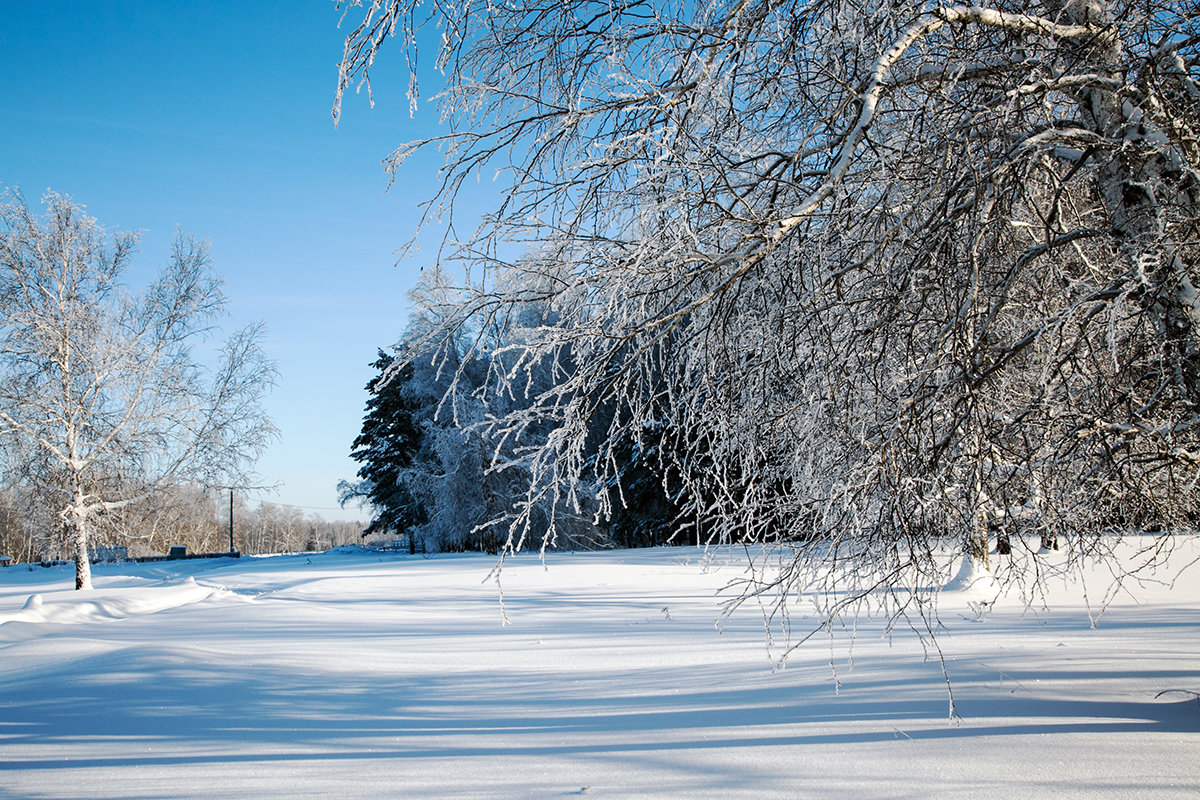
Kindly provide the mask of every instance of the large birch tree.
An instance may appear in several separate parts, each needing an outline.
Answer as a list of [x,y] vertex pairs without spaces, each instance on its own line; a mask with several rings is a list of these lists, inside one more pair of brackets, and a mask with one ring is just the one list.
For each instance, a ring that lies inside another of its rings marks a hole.
[[275,432],[260,403],[274,381],[274,366],[261,351],[257,325],[238,331],[216,348],[217,367],[205,369],[195,350],[212,335],[225,310],[225,299],[203,241],[180,235],[160,276],[139,294],[128,290],[122,281],[136,246],[135,234],[108,235],[83,209],[64,196],[51,194],[45,198],[45,217],[39,218],[19,195],[10,195],[0,207],[0,433],[6,439],[5,464],[11,478],[31,485],[53,508],[75,559],[77,589],[91,588],[88,547],[96,519],[185,479],[207,485],[246,485],[252,461]]

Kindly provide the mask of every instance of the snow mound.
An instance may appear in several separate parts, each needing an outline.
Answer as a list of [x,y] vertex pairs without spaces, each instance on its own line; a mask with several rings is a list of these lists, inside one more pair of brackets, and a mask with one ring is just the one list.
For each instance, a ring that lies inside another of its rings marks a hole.
[[981,596],[993,600],[1001,594],[1002,588],[990,571],[980,565],[968,555],[963,555],[954,576],[943,586],[942,591],[949,591],[965,593],[975,596]]
[[0,625],[11,622],[66,624],[120,619],[157,612],[202,601],[214,594],[214,588],[198,585],[191,576],[174,584],[151,587],[132,587],[102,590],[58,592],[31,595],[20,610],[10,614],[0,614]]

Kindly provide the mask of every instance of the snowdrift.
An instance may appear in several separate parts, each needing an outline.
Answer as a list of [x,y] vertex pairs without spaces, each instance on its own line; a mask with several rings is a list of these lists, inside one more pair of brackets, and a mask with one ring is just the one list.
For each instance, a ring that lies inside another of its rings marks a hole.
[[[1195,763],[1200,744],[1200,580],[1178,569],[1200,556],[1196,541],[1187,539],[1172,556],[1174,564],[1114,593],[1105,565],[1053,584],[1035,607],[1007,594],[992,595],[986,577],[961,571],[938,595],[942,615],[936,644],[869,618],[808,642],[777,669],[782,633],[749,604],[719,625],[723,587],[745,576],[744,554],[681,548],[512,558],[504,572],[502,608],[489,556],[424,557],[347,552],[198,564],[100,566],[94,593],[69,593],[70,570],[0,570],[0,796],[48,798],[565,798],[829,798],[970,796],[976,798],[1193,798],[1200,792]],[[790,623],[796,633],[817,620],[798,606]],[[960,718],[948,718],[947,674]]]

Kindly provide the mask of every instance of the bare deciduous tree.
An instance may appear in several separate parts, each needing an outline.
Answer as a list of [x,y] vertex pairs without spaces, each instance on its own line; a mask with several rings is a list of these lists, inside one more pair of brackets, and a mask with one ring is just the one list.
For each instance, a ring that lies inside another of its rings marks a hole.
[[133,234],[107,234],[70,199],[52,193],[45,198],[46,216],[39,220],[20,196],[10,196],[0,208],[0,291],[4,312],[0,322],[0,436],[6,437],[9,467],[51,500],[75,556],[77,588],[90,588],[89,535],[95,517],[133,503],[178,480],[224,485],[248,481],[247,467],[275,432],[259,402],[274,381],[274,366],[259,349],[259,327],[251,326],[232,335],[220,349],[220,364],[210,372],[199,363],[193,348],[209,339],[226,306],[220,283],[212,272],[206,243],[180,235],[160,277],[139,294],[130,293],[121,282],[137,241]]
[[[534,404],[490,420],[494,432],[511,437],[550,420],[555,431],[525,456],[536,481],[524,508],[591,486],[612,486],[618,443],[646,428],[671,429],[673,469],[690,483],[695,515],[714,539],[778,543],[776,569],[756,576],[747,592],[777,591],[781,608],[805,586],[836,587],[847,601],[889,595],[898,613],[926,614],[921,588],[945,579],[936,551],[951,536],[978,562],[987,562],[990,531],[1012,548],[1026,539],[1091,553],[1107,530],[1134,526],[1166,533],[1195,524],[1200,460],[1200,235],[1200,10],[1183,0],[1049,0],[964,6],[822,0],[699,2],[560,0],[489,5],[370,0],[346,41],[339,94],[364,82],[389,36],[402,37],[410,64],[433,26],[439,31],[446,135],[401,146],[388,159],[393,172],[422,147],[446,152],[440,192],[426,206],[430,218],[451,213],[442,260],[467,266],[454,314],[442,309],[443,335],[471,322],[476,330],[530,302],[550,307],[556,318],[510,347],[492,379],[516,387],[531,364],[570,357],[572,369]],[[473,233],[459,235],[451,212],[461,185],[479,175],[501,179],[502,201]],[[509,545],[518,548],[527,517],[517,513]],[[510,242],[529,245],[516,260]]]

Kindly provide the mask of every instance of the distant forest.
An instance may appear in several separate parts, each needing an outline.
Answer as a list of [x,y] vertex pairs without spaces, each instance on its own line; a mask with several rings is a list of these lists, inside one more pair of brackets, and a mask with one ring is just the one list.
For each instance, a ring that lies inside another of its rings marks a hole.
[[[99,518],[92,542],[93,549],[121,545],[130,558],[167,554],[171,547],[186,546],[188,553],[212,553],[229,551],[229,493],[181,483],[147,500]],[[318,514],[308,514],[295,507],[262,502],[253,508],[235,493],[233,513],[234,550],[250,555],[324,550],[340,545],[362,542],[362,524],[350,521],[328,521]],[[0,555],[8,555],[14,564],[68,559],[73,556],[73,544],[63,526],[31,492],[10,489],[0,494]]]

